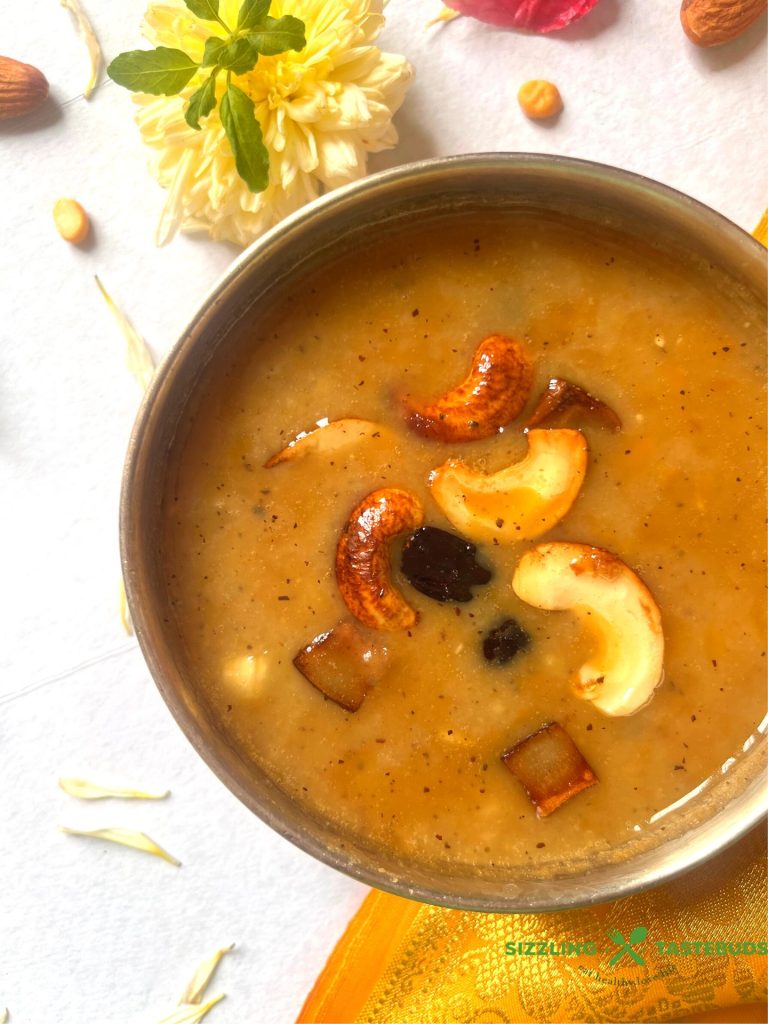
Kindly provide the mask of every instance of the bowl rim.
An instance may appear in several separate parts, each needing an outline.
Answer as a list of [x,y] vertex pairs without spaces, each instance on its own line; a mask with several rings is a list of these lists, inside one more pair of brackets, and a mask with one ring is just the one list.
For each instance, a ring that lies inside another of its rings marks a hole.
[[[768,787],[760,786],[758,776],[735,801],[731,801],[661,859],[658,854],[676,843],[663,843],[631,860],[644,868],[608,890],[584,884],[573,897],[564,900],[538,896],[510,901],[503,898],[504,881],[499,879],[500,898],[467,898],[390,878],[358,859],[325,845],[300,827],[288,825],[273,809],[257,801],[223,763],[200,730],[196,721],[168,684],[159,658],[150,639],[150,623],[142,608],[134,565],[141,560],[136,525],[137,510],[133,497],[137,487],[138,457],[165,380],[177,369],[224,293],[233,288],[252,260],[305,224],[353,200],[435,172],[457,175],[490,170],[561,171],[597,185],[603,183],[646,192],[696,216],[713,228],[733,234],[734,242],[755,247],[754,251],[764,255],[763,247],[749,233],[712,208],[678,190],[640,174],[596,162],[548,154],[489,152],[426,159],[387,169],[331,191],[292,213],[246,248],[215,281],[161,362],[141,402],[129,440],[122,478],[119,519],[120,549],[127,600],[137,639],[151,675],[178,726],[214,774],[262,821],[308,855],[369,886],[429,904],[483,912],[526,912],[571,909],[629,896],[668,880],[692,868],[734,843],[768,814]],[[717,820],[721,822],[716,837],[710,835]]]

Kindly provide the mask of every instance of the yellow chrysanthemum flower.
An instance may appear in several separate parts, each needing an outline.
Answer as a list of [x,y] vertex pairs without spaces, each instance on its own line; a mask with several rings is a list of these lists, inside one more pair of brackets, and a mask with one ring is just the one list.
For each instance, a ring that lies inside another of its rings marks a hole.
[[[383,53],[373,43],[384,24],[382,0],[273,0],[269,13],[276,18],[288,13],[305,22],[307,45],[300,53],[289,51],[276,56],[261,56],[254,69],[232,80],[253,99],[270,160],[270,183],[265,191],[254,195],[239,176],[217,109],[201,121],[202,131],[191,130],[182,116],[186,102],[204,78],[196,74],[180,96],[137,96],[137,121],[145,142],[152,148],[151,171],[169,194],[157,230],[158,245],[167,242],[178,229],[207,231],[212,237],[247,245],[275,223],[324,191],[365,175],[368,153],[392,147],[398,139],[391,119],[401,104],[412,76],[412,68],[403,56]],[[219,25],[199,20],[178,0],[149,6],[142,29],[152,44],[182,49],[195,60],[201,60],[206,37],[226,34]],[[235,25],[241,0],[221,0],[220,13],[225,23]],[[220,102],[226,83],[217,82],[217,96]]]

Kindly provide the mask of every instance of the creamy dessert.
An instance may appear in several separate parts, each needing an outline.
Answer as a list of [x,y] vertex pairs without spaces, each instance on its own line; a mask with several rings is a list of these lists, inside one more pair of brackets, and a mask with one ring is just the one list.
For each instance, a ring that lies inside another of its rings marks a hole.
[[765,322],[763,312],[724,290],[709,268],[683,264],[617,233],[551,215],[518,214],[429,225],[385,238],[373,249],[353,250],[291,282],[291,294],[255,310],[209,375],[170,456],[163,554],[174,628],[181,637],[188,682],[237,751],[309,810],[354,840],[422,864],[499,875],[603,855],[675,818],[673,806],[738,754],[765,714]]

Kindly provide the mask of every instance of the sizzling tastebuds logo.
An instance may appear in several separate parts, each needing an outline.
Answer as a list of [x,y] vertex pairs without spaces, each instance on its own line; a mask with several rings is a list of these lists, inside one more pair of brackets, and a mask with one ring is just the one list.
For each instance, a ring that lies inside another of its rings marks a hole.
[[[597,942],[568,940],[557,942],[548,939],[530,940],[510,940],[505,943],[505,954],[512,957],[527,956],[539,956],[565,958],[608,956],[607,967],[614,968],[635,965],[645,967],[648,950],[644,955],[640,948],[648,937],[648,928],[640,924],[631,929],[628,938],[619,929],[612,929],[606,933],[617,949],[612,947],[601,948]],[[681,941],[658,940],[650,942],[655,960],[685,956],[737,956],[768,955],[768,941],[711,941],[703,940]]]

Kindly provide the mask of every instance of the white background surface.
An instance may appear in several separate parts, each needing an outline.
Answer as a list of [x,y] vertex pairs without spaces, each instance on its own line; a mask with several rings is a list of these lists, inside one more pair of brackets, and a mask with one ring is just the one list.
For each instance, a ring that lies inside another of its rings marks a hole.
[[[363,887],[310,860],[250,815],[197,758],[157,695],[136,645],[122,634],[117,617],[117,503],[122,457],[140,394],[123,363],[123,340],[92,284],[97,272],[159,355],[168,349],[203,295],[236,253],[230,246],[181,237],[160,251],[151,240],[164,195],[148,174],[128,94],[108,83],[87,104],[79,95],[87,75],[86,60],[68,15],[54,0],[4,2],[0,52],[38,65],[50,79],[53,101],[29,122],[0,124],[0,485],[2,644],[0,648],[0,1008],[8,1004],[13,1024],[152,1024],[171,1011],[197,962],[220,945],[238,942],[210,990],[229,994],[210,1016],[211,1024],[289,1024],[364,892]],[[600,160],[647,174],[698,197],[751,231],[768,201],[765,22],[726,49],[698,51],[682,36],[674,0],[604,0],[582,23],[551,37],[528,37],[463,19],[426,32],[423,25],[440,7],[438,0],[392,0],[382,46],[409,56],[418,76],[399,118],[401,146],[375,158],[373,170],[427,156],[496,149],[554,152]],[[57,776],[70,774],[173,790],[172,799],[158,804],[78,803],[57,790]],[[85,0],[108,57],[143,44],[138,31],[145,0]],[[145,830],[185,862],[181,869],[118,847],[68,838],[55,831],[59,822],[89,828],[120,824]],[[517,109],[516,90],[529,77],[552,78],[561,88],[567,109],[554,125],[530,124]],[[94,217],[94,239],[84,250],[70,247],[54,233],[50,206],[61,194],[77,196]]]

